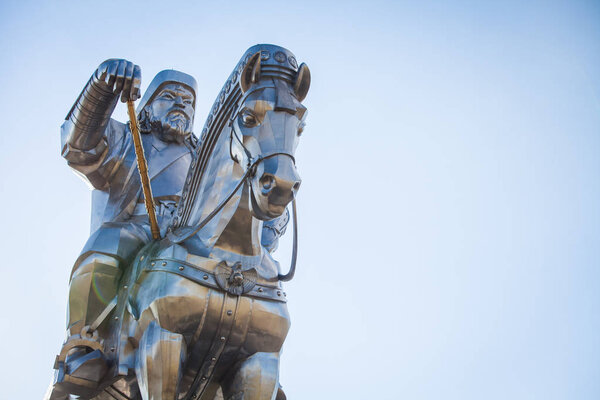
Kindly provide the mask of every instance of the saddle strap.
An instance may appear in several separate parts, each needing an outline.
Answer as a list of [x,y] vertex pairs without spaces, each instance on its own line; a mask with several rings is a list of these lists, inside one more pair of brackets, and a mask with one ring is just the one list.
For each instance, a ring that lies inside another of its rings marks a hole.
[[[218,280],[214,273],[203,269],[194,265],[180,260],[166,259],[152,259],[145,266],[141,273],[156,271],[160,271],[172,273],[193,281],[201,285],[227,292],[218,282]],[[276,286],[272,286],[256,283],[252,288],[239,295],[287,303],[286,293]]]
[[112,300],[94,321],[90,326],[89,330],[91,331],[95,331],[99,326],[106,318],[112,310],[116,307],[117,303],[118,296],[115,296]]

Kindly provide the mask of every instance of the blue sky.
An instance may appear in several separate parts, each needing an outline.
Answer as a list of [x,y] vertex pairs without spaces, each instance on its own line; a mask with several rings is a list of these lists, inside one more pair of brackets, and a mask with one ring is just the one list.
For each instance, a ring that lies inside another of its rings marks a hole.
[[[0,4],[0,81],[4,134],[0,137],[3,226],[0,236],[3,256],[0,324],[4,361],[0,377],[0,398],[41,398],[51,378],[53,360],[63,339],[68,278],[71,266],[89,234],[89,191],[60,158],[59,125],[97,64],[108,58],[123,57],[141,65],[144,89],[156,72],[173,67],[197,76],[199,87],[195,130],[199,131],[216,95],[245,49],[256,43],[275,43],[290,49],[311,68],[313,82],[305,104],[310,110],[296,159],[303,182],[299,195],[300,251],[296,278],[286,286],[293,325],[285,345],[281,373],[282,382],[290,399],[597,399],[600,395],[600,209],[600,5],[596,2],[344,2],[213,2],[17,2]],[[288,236],[276,256],[286,265],[291,254]],[[127,117],[122,104],[113,116],[121,121]]]

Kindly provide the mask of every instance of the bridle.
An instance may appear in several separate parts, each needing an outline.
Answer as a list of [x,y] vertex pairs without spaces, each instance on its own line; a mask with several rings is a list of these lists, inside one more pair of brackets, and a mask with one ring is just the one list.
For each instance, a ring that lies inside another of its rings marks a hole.
[[[229,195],[208,215],[200,222],[194,226],[190,227],[181,227],[173,231],[167,232],[167,238],[172,242],[176,244],[180,243],[190,238],[196,234],[222,210],[238,191],[246,181],[251,186],[251,180],[255,175],[259,164],[268,159],[280,155],[291,157],[295,165],[295,159],[292,154],[281,152],[276,152],[266,155],[252,156],[251,152],[246,148],[234,129],[232,129],[230,139],[230,156],[233,161],[241,164],[242,160],[233,153],[234,136],[238,146],[240,146],[247,157],[247,166],[245,172]],[[293,247],[290,267],[287,274],[278,274],[278,281],[289,281],[294,277],[295,273],[297,256],[298,240],[297,215],[295,197],[292,202],[293,240]]]

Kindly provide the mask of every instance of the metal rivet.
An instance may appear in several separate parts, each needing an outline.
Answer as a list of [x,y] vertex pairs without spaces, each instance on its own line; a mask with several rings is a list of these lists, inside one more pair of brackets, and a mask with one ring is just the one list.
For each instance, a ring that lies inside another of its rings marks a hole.
[[119,320],[119,318],[120,317],[116,316],[115,315],[114,320]]
[[140,261],[143,261],[144,260],[144,256],[141,256],[140,259]]
[[123,286],[124,289],[128,289],[128,286],[126,285]]
[[203,376],[202,379],[202,381],[206,381],[207,378]]
[[263,292],[263,289],[259,287],[258,290],[258,292]]
[[184,270],[184,267],[183,266],[179,266],[179,270],[182,271]]
[[155,266],[156,263],[155,262],[151,262],[151,266]]
[[162,266],[166,266],[167,264],[167,262],[162,262]]
[[212,357],[211,360],[211,361],[215,362],[216,361],[216,357]]
[[226,339],[223,335],[220,339],[223,343]]
[[111,347],[110,350],[112,352],[113,352],[117,349],[115,347]]
[[230,316],[234,313],[230,310],[228,310],[227,313],[228,316]]
[[205,274],[203,277],[204,280],[207,280],[208,279],[208,275]]
[[280,296],[281,296],[281,291],[277,291],[277,295]]

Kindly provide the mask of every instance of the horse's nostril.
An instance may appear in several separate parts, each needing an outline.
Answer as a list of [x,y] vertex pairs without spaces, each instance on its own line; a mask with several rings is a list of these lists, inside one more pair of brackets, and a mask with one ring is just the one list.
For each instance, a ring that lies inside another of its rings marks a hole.
[[300,182],[296,182],[293,186],[293,191],[297,192],[299,189],[301,183]]
[[273,186],[274,180],[273,176],[269,175],[265,175],[261,178],[260,182],[264,190],[270,190]]

